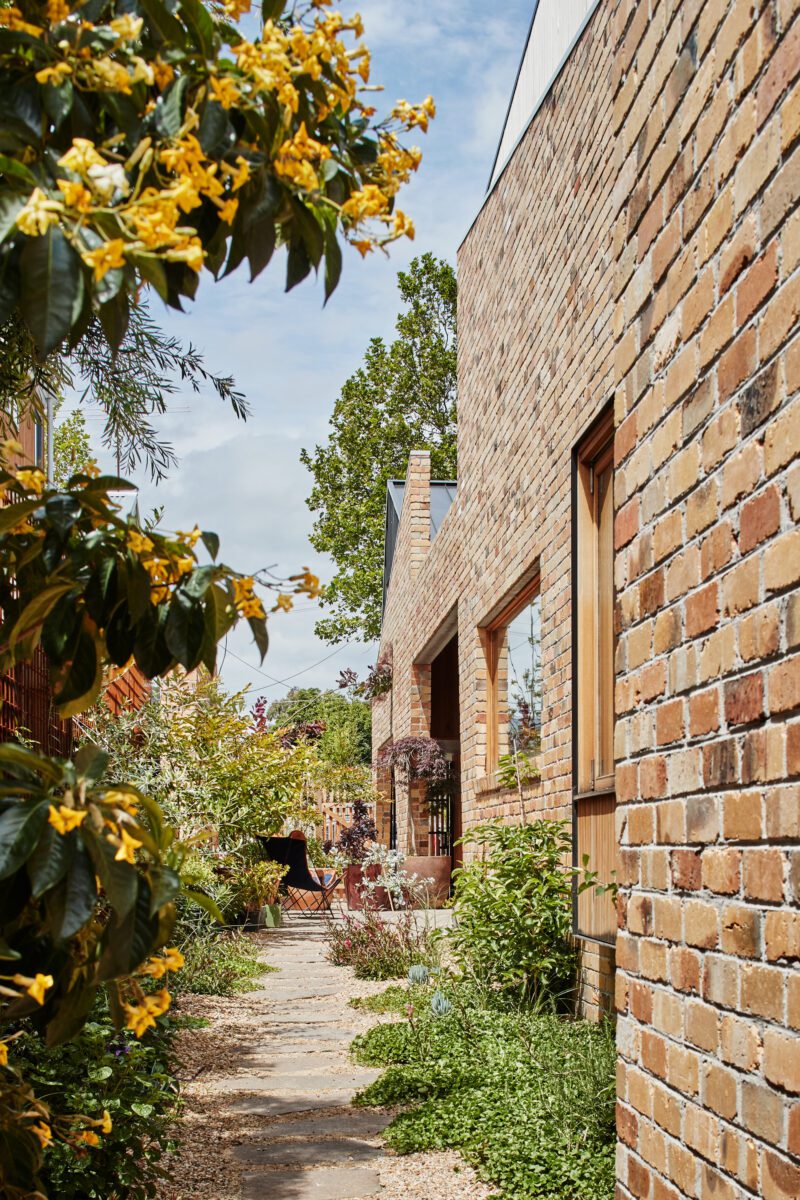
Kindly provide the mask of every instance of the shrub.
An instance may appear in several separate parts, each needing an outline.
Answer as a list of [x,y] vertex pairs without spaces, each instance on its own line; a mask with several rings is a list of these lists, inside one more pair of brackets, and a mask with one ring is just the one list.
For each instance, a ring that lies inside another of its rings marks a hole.
[[361,918],[346,915],[343,920],[329,920],[326,929],[329,959],[334,965],[352,966],[356,978],[378,980],[404,977],[414,963],[431,963],[435,961],[434,946],[427,930],[418,928],[412,914],[408,912],[391,922],[381,918],[379,914],[366,910]]
[[437,1017],[430,1003],[414,1005],[410,1021],[381,1023],[354,1041],[353,1054],[360,1063],[387,1067],[381,1077],[355,1098],[360,1105],[402,1105],[406,1107],[385,1132],[389,1145],[399,1153],[456,1147],[510,1200],[611,1200],[614,1189],[614,1042],[611,1027],[561,1019],[555,1015],[486,1007],[477,1000],[479,993],[462,983],[443,985],[451,1008]]
[[248,990],[256,979],[271,969],[258,959],[258,947],[249,936],[238,930],[225,930],[217,932],[208,930],[195,935],[183,945],[184,967],[175,975],[174,988],[176,992],[229,996]]
[[477,827],[463,840],[484,848],[486,858],[455,871],[455,920],[448,936],[456,959],[464,972],[484,986],[516,1001],[552,1003],[571,989],[576,965],[575,952],[570,940],[573,871],[565,866],[571,843],[565,823],[542,819],[526,825],[512,826],[489,823]]
[[181,1025],[180,1018],[160,1017],[156,1027],[139,1039],[115,1030],[105,1000],[97,999],[89,1021],[71,1042],[49,1047],[30,1027],[15,1043],[15,1058],[40,1099],[47,1103],[56,1122],[79,1113],[97,1121],[107,1111],[112,1121],[111,1132],[99,1134],[99,1144],[90,1148],[76,1148],[56,1139],[46,1151],[43,1178],[48,1195],[64,1200],[140,1200],[156,1195],[156,1181],[163,1176],[160,1159],[171,1146],[168,1129],[177,1108],[177,1083],[172,1073],[171,1047],[175,1031]]

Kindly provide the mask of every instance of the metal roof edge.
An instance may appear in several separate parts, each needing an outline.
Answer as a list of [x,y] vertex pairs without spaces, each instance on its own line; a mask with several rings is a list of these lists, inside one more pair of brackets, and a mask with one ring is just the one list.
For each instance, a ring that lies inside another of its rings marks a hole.
[[539,0],[534,0],[533,11],[529,25],[527,34],[509,99],[501,130],[487,183],[487,195],[490,189],[493,175],[499,156],[511,109],[527,51],[530,42],[534,24],[539,5]]
[[531,113],[526,123],[508,154],[495,180],[490,185],[457,248],[457,253],[460,251],[480,216],[487,202],[496,188],[515,153],[568,61],[600,4],[602,0],[594,0],[591,6]]

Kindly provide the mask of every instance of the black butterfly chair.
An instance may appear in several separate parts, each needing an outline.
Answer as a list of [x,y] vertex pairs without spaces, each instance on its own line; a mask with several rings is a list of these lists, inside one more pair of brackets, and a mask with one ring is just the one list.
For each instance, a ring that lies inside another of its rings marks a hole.
[[258,835],[258,840],[262,844],[266,858],[289,868],[281,882],[282,906],[285,907],[300,894],[307,894],[303,908],[311,912],[325,912],[330,910],[332,895],[340,880],[336,875],[329,884],[321,883],[310,870],[308,860],[305,840],[300,838]]

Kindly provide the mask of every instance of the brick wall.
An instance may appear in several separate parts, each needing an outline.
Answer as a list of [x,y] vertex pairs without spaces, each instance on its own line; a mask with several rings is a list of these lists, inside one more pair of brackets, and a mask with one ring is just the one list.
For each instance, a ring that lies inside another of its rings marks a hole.
[[616,747],[622,882],[618,948],[620,1197],[788,1200],[800,1196],[800,719],[800,532],[795,528],[800,509],[800,340],[795,336],[800,302],[800,150],[800,21],[797,2],[652,1],[619,4],[614,17],[614,127],[622,204],[615,223],[616,578],[619,622]]
[[[570,570],[571,539],[570,500],[572,448],[613,394],[612,215],[616,203],[612,143],[612,48],[608,9],[601,5],[467,236],[459,252],[459,477],[457,498],[431,545],[427,504],[428,456],[412,455],[384,623],[381,656],[393,658],[393,692],[374,704],[374,746],[413,733],[427,733],[430,713],[425,671],[438,631],[458,628],[463,828],[490,817],[520,820],[517,793],[496,789],[486,777],[486,663],[480,630],[538,564],[541,573],[543,710],[541,784],[527,790],[526,811],[571,816],[572,688]],[[611,953],[592,946],[584,957],[588,997],[594,1002],[610,983]],[[399,845],[408,846],[408,801],[398,788]]]

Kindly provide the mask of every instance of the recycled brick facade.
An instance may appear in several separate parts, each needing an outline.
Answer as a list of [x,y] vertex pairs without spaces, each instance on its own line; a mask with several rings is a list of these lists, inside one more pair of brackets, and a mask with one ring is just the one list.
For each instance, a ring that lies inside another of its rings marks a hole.
[[[541,784],[526,788],[526,810],[571,818],[572,661],[570,653],[571,457],[574,444],[613,396],[613,213],[620,200],[614,193],[610,11],[601,7],[479,215],[459,252],[459,477],[457,497],[433,543],[430,536],[429,455],[419,452],[411,457],[383,627],[381,657],[393,661],[394,685],[390,694],[374,703],[373,744],[377,753],[388,740],[430,731],[430,661],[453,632],[458,634],[461,786],[462,827],[492,816],[520,820],[517,792],[496,787],[486,755],[486,659],[480,631],[537,569],[541,574],[543,691]],[[584,960],[587,997],[595,1004],[612,991],[612,953],[592,946]],[[411,847],[408,793],[397,783],[397,839],[403,850]],[[417,848],[427,831],[412,802]]]
[[800,1197],[800,592],[800,398],[800,272],[800,149],[800,5],[793,3],[652,2],[620,5],[614,24],[616,166],[628,197],[615,221],[616,578],[618,619],[615,755],[622,883],[617,961],[619,1071],[619,1196],[653,1200]]
[[[573,704],[571,463],[574,449],[603,406],[613,399],[615,435],[615,743],[619,894],[615,992],[618,1015],[618,1200],[798,1200],[800,1193],[800,310],[800,0],[601,0],[479,215],[459,252],[459,475],[457,499],[431,543],[428,455],[412,454],[384,622],[381,655],[393,661],[394,689],[374,705],[374,746],[431,728],[430,662],[457,632],[463,828],[487,818],[520,819],[519,797],[496,787],[486,755],[486,660],[481,632],[538,567],[541,579],[543,690],[541,782],[525,791],[528,811],[566,818],[572,801]],[[603,1008],[614,956],[595,943],[582,943],[585,1004]],[[417,799],[397,789],[398,842],[424,837]]]

